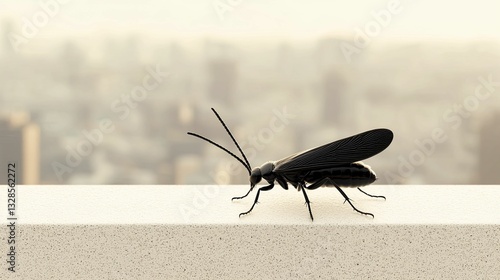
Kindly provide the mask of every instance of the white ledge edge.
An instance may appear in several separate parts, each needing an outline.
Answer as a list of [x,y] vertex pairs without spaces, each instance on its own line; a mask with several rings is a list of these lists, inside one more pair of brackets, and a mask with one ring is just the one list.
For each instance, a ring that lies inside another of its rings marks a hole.
[[[494,279],[500,275],[500,186],[386,186],[374,185],[364,188],[367,192],[386,196],[387,200],[371,198],[354,189],[345,189],[357,208],[374,214],[375,218],[359,214],[352,210],[335,189],[323,188],[308,192],[315,220],[311,221],[301,193],[294,190],[286,191],[277,186],[271,191],[261,193],[260,202],[249,215],[238,219],[238,214],[249,209],[255,196],[255,190],[244,200],[231,203],[231,197],[241,195],[249,189],[245,186],[18,186],[16,193],[16,273],[7,271],[8,262],[3,261],[3,268],[10,279],[293,279],[366,279],[431,279]],[[5,259],[8,250],[6,229],[0,238]],[[7,186],[1,186],[0,201],[7,201]],[[2,223],[7,223],[6,204],[2,204]]]
[[[224,186],[210,185],[206,186],[158,185],[104,185],[84,186],[62,185],[39,185],[25,186],[16,186],[16,215],[20,224],[232,224],[236,225],[253,224],[301,224],[308,225],[341,224],[355,225],[402,224],[500,224],[500,186],[446,185],[373,185],[362,188],[368,193],[386,196],[387,200],[368,197],[354,188],[343,189],[358,209],[362,211],[373,213],[375,218],[357,213],[343,199],[339,192],[333,188],[321,188],[307,192],[311,202],[312,211],[315,219],[311,222],[302,194],[293,189],[284,190],[278,184],[271,191],[261,192],[259,202],[251,213],[239,218],[239,213],[247,211],[251,206],[257,193],[256,188],[246,199],[231,201],[231,197],[245,195],[249,186]],[[0,211],[2,224],[6,222],[7,212],[7,186],[0,186],[0,200],[5,204]]]

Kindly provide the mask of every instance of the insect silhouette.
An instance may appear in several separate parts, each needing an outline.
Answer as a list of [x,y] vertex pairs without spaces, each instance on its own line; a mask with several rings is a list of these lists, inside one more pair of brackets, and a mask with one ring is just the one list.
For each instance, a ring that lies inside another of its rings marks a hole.
[[369,194],[358,188],[373,183],[377,178],[371,168],[360,161],[371,157],[385,150],[393,140],[393,134],[391,130],[382,128],[371,130],[291,155],[280,160],[267,162],[253,170],[245,155],[230,131],[218,113],[212,107],[212,110],[227,132],[243,157],[244,161],[227,149],[207,138],[192,132],[187,133],[204,140],[227,152],[245,166],[250,176],[250,189],[246,194],[240,197],[233,197],[232,200],[246,198],[263,177],[269,184],[259,188],[253,204],[249,210],[240,214],[239,216],[249,214],[257,204],[261,191],[267,191],[272,190],[276,182],[287,191],[289,183],[299,191],[302,191],[311,219],[314,220],[306,190],[313,190],[323,186],[332,186],[336,188],[353,209],[359,213],[375,217],[372,213],[364,212],[357,209],[352,203],[341,187],[357,187],[363,194],[373,197],[386,199],[383,197]]

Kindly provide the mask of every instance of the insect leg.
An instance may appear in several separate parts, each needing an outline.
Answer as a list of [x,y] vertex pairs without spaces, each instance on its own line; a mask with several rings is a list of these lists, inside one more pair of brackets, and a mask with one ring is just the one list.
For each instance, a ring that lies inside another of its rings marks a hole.
[[301,189],[302,189],[309,212],[312,220],[313,220],[313,217],[310,205],[310,202],[305,191],[305,188],[313,190],[325,184],[329,179],[325,178],[315,182],[308,186],[303,185]]
[[366,215],[368,215],[372,216],[373,219],[374,217],[375,216],[371,213],[361,211],[356,208],[350,201],[350,200],[343,190],[335,184],[334,185],[336,188],[341,194],[345,199],[351,206],[353,209],[359,213]]
[[249,195],[249,194],[252,190],[252,188],[250,188],[248,192],[243,196],[239,197],[234,197],[230,200],[241,199],[242,199]]
[[357,189],[366,195],[370,197],[379,198],[384,198],[382,199],[386,200],[385,196],[373,195],[367,193],[360,188],[358,187]]
[[310,215],[312,221],[314,220],[310,205],[310,202],[307,195],[305,191],[305,189],[303,186],[301,189],[303,193],[305,200],[305,202],[307,205]]
[[274,184],[270,184],[270,185],[263,187],[259,189],[258,188],[257,194],[255,198],[255,200],[251,208],[247,211],[239,214],[239,218],[240,217],[243,215],[245,215],[251,212],[256,204],[258,203],[258,199],[261,191],[266,191],[271,190],[274,186]]

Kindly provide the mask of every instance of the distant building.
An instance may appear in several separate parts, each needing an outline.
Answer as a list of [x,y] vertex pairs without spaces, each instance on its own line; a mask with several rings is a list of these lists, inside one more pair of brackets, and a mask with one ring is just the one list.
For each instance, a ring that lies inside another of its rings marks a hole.
[[330,125],[334,125],[335,124],[339,125],[343,123],[344,116],[350,112],[346,105],[346,83],[344,79],[338,71],[330,70],[324,73],[322,84],[323,95],[322,110],[323,112],[322,121]]
[[208,63],[209,80],[208,81],[208,93],[210,98],[215,101],[220,102],[223,104],[233,104],[233,97],[235,93],[237,81],[237,67],[236,63],[233,59],[227,58],[217,58],[211,59]]
[[498,142],[500,138],[500,112],[494,115],[483,124],[480,130],[479,137],[479,149],[476,175],[474,181],[479,184],[500,184],[500,173],[498,169],[499,168],[500,150]]
[[1,184],[7,184],[8,178],[7,167],[9,163],[15,163],[15,172],[16,184],[39,184],[40,156],[40,129],[37,124],[30,122],[28,113],[16,113],[8,116],[0,118],[0,170],[0,180]]
[[[323,39],[318,40],[315,52],[315,60],[319,70],[322,71],[329,69],[333,66],[340,68],[352,68],[353,66],[343,53],[342,50],[342,44],[354,44],[353,42],[331,37],[321,38]],[[356,53],[353,54],[356,55]]]
[[234,104],[238,78],[238,60],[239,54],[233,45],[223,42],[207,40],[204,46],[204,55],[206,59],[207,81],[206,79],[208,97],[212,102],[230,105]]

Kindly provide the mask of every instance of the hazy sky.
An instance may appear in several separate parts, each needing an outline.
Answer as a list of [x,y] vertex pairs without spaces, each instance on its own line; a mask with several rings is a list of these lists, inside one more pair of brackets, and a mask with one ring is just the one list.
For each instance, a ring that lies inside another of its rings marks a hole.
[[[500,0],[468,0],[464,1],[448,0],[435,1],[429,0],[374,1],[350,0],[319,0],[313,1],[257,0],[161,0],[125,1],[115,0],[101,1],[95,0],[79,1],[63,0],[58,9],[43,29],[44,36],[60,36],[62,32],[73,34],[102,31],[123,32],[137,31],[148,33],[160,33],[170,37],[232,36],[268,36],[300,39],[325,35],[341,35],[349,37],[354,36],[356,28],[364,29],[373,20],[373,14],[386,9],[394,1],[400,12],[391,14],[391,18],[387,25],[381,29],[381,35],[388,38],[485,39],[499,38],[500,30]],[[22,17],[32,19],[36,13],[43,10],[40,3],[58,3],[57,0],[35,0],[31,1],[4,0],[0,1],[0,15],[2,19],[9,18],[22,27]]]

